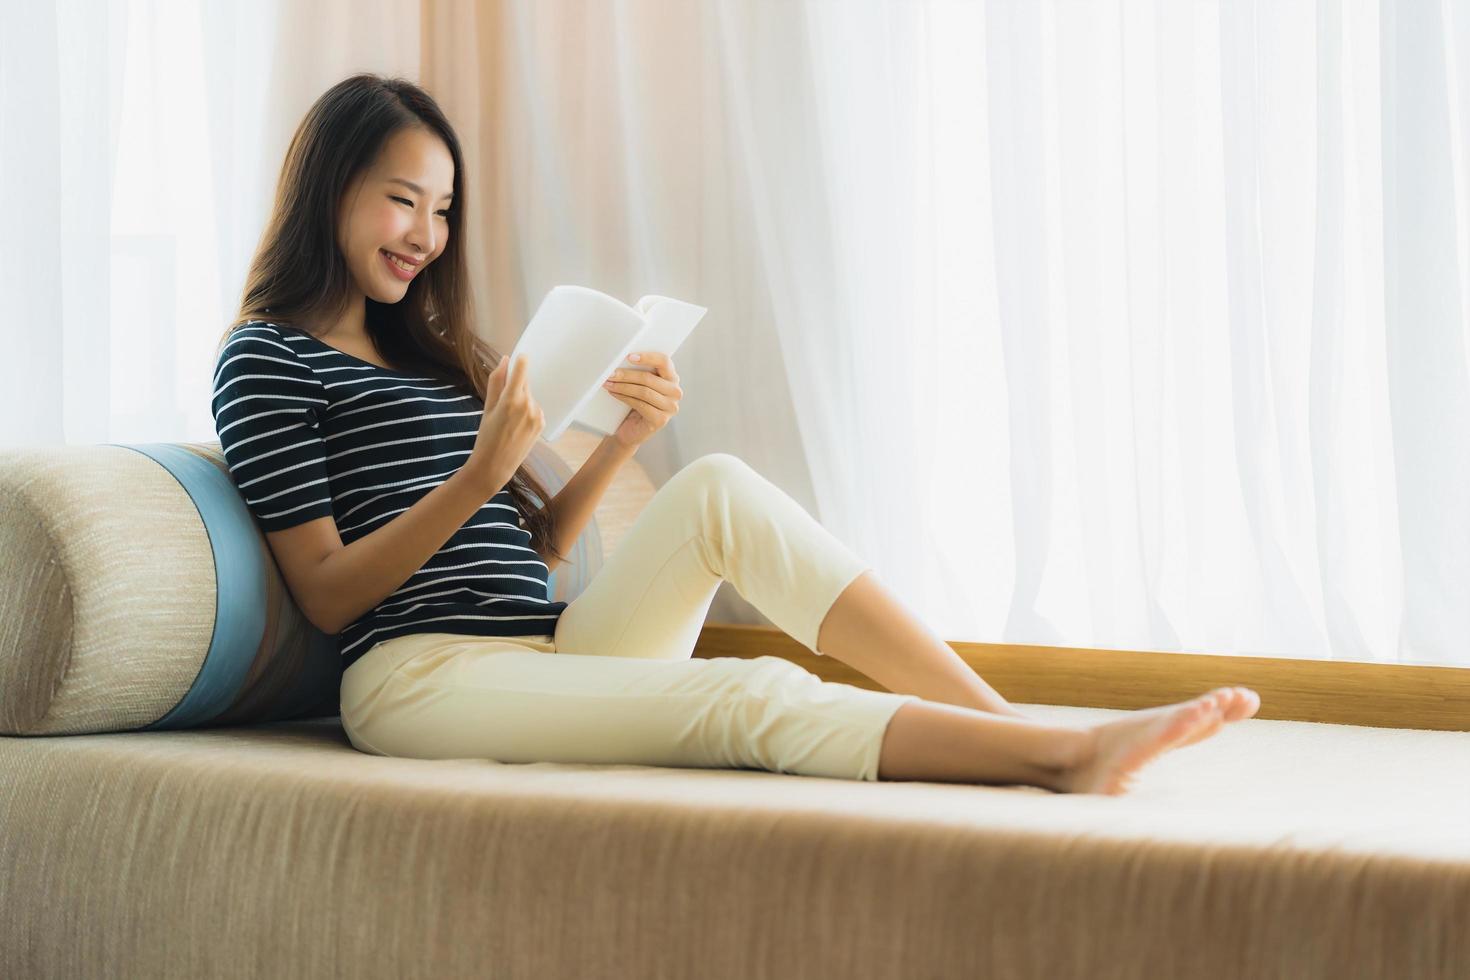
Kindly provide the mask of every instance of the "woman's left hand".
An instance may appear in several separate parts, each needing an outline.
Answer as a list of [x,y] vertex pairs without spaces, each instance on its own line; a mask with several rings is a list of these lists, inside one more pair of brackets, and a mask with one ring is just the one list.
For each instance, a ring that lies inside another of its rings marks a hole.
[[682,392],[671,358],[661,352],[638,352],[640,356],[638,363],[652,368],[652,372],[627,369],[616,369],[604,384],[604,389],[633,408],[614,433],[613,438],[623,447],[636,448],[665,426],[678,411]]

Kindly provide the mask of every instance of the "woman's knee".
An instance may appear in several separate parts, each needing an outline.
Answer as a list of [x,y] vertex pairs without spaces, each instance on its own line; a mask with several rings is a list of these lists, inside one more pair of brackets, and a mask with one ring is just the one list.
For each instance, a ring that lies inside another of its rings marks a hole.
[[666,485],[672,487],[674,492],[690,494],[701,496],[708,491],[738,494],[739,488],[751,481],[763,479],[752,467],[739,457],[729,453],[718,452],[703,455],[683,466]]
[[793,661],[774,655],[765,655],[747,659],[748,671],[744,686],[747,692],[767,698],[781,691],[800,690],[814,682],[821,683],[819,677]]
[[687,473],[691,479],[721,482],[726,481],[735,476],[743,476],[755,471],[742,459],[732,453],[716,452],[702,455],[684,466],[681,470],[681,474]]
[[701,661],[716,679],[709,691],[718,693],[725,703],[733,707],[765,706],[782,699],[792,691],[798,691],[813,682],[820,683],[820,678],[788,659],[772,655],[741,658],[735,657],[710,658]]
[[697,513],[706,524],[723,520],[728,515],[738,522],[757,518],[772,511],[774,505],[779,506],[780,490],[746,462],[731,453],[711,453],[700,456],[683,467],[659,490],[659,495],[666,498],[666,504],[688,508]]

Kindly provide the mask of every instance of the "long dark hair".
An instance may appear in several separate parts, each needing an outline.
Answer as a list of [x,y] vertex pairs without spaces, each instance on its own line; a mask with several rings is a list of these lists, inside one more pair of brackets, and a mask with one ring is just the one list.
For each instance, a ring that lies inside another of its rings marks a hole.
[[[401,302],[386,305],[366,296],[365,328],[374,347],[392,365],[449,383],[461,392],[485,400],[488,378],[503,357],[475,334],[473,300],[467,281],[465,245],[459,218],[467,204],[461,148],[455,132],[435,100],[416,84],[404,79],[359,72],[334,85],[313,104],[295,132],[285,156],[270,218],[249,269],[239,310],[219,342],[221,350],[233,331],[250,320],[280,323],[308,333],[305,323],[336,321],[353,297],[350,271],[336,241],[337,214],[345,192],[356,176],[370,167],[391,137],[400,130],[419,126],[437,135],[448,148],[454,163],[453,205],[448,214],[450,229],[443,252],[412,280]],[[524,517],[535,548],[563,562],[568,559],[553,546],[554,528],[546,487],[522,464],[507,487]]]

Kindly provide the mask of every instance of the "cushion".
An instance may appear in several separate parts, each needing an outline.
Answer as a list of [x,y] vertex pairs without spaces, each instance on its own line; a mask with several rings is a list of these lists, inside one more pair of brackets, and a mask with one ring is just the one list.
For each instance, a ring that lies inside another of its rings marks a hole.
[[[0,451],[0,675],[0,735],[47,735],[230,726],[337,715],[341,667],[335,641],[308,622],[289,593],[262,532],[232,481],[219,442],[57,446]],[[576,541],[570,563],[558,567],[548,582],[548,597],[571,602],[601,566],[604,554],[600,510]],[[526,463],[554,495],[601,439],[573,430],[553,444],[537,442]],[[651,497],[654,488],[636,464],[629,463],[605,496],[619,523]]]

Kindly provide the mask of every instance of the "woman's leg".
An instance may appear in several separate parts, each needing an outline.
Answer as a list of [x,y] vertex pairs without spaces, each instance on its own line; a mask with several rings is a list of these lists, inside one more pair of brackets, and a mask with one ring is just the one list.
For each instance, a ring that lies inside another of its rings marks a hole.
[[1121,793],[1134,771],[1162,751],[1199,740],[1254,710],[1237,689],[1224,689],[1183,704],[1131,713],[1118,720],[1085,729],[1058,727],[822,681],[789,661],[777,657],[664,660],[567,654],[536,638],[490,638],[437,633],[405,636],[380,643],[345,671],[342,684],[342,720],[352,746],[370,754],[422,759],[487,759],[500,762],[745,768],[842,778],[1034,785],[1055,791]]
[[876,780],[882,731],[896,708],[917,698],[826,682],[781,657],[669,659],[573,654],[530,638],[497,638],[427,632],[381,642],[346,670],[341,689],[341,718],[352,746],[371,754],[420,759],[487,759],[504,763],[554,763],[750,769],[847,779]]
[[[716,452],[691,462],[670,480],[629,532],[630,547],[620,547],[586,590],[560,617],[557,645],[579,652],[603,652],[626,656],[690,657],[719,584],[726,579],[772,622],[816,653],[840,660],[894,692],[1005,715],[1024,717],[883,586],[866,563],[781,490],[736,456]],[[629,603],[626,590],[629,580],[648,586],[635,610]],[[657,537],[658,546],[649,547],[647,536]]]
[[[1253,714],[1253,692],[1230,688],[1086,729],[993,717],[962,705],[951,709],[937,701],[987,700],[988,685],[978,689],[964,679],[974,673],[945,646],[950,658],[903,648],[900,632],[874,624],[884,592],[872,589],[868,566],[782,491],[732,454],[706,454],[684,467],[650,501],[604,567],[560,617],[555,637],[557,651],[620,657],[684,660],[690,657],[719,583],[727,580],[777,626],[816,653],[840,597],[849,608],[835,620],[835,642],[874,679],[934,692],[928,703],[903,690],[887,694],[840,684],[822,686],[882,698],[897,698],[872,735],[883,778],[1018,782],[1055,788],[1111,787],[1160,751],[1202,740],[1221,724]],[[997,713],[1010,706],[995,695]],[[884,668],[894,660],[913,666]]]

